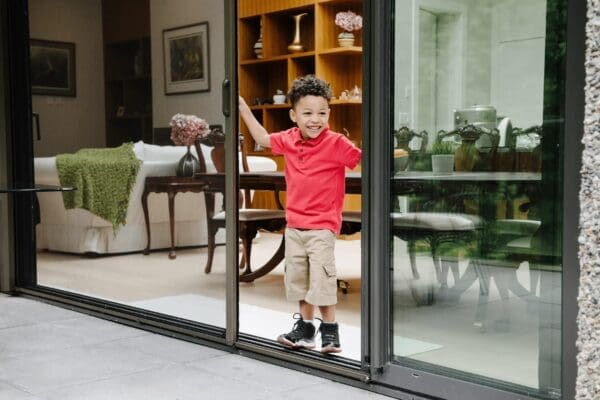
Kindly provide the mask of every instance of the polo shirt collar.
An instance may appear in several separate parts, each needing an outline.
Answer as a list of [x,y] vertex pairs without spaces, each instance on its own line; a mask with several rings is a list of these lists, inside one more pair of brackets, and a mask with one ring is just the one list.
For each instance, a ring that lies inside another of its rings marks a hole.
[[319,144],[325,137],[329,131],[329,126],[327,126],[319,135],[319,136],[313,139],[303,139],[299,128],[296,127],[294,130],[294,144],[297,145],[300,143],[302,143],[306,144],[310,146],[315,146]]

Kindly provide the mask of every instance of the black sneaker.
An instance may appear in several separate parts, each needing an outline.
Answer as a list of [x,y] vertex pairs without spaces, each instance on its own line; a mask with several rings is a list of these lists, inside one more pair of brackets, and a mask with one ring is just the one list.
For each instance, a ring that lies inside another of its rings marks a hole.
[[329,323],[321,322],[319,329],[321,336],[322,345],[321,346],[321,353],[338,353],[342,351],[339,341],[339,328],[337,323]]
[[293,318],[297,320],[294,324],[291,332],[285,334],[281,334],[277,339],[278,342],[289,348],[298,349],[302,348],[313,349],[315,345],[314,337],[316,332],[315,326],[311,323],[303,321],[301,313],[295,313]]

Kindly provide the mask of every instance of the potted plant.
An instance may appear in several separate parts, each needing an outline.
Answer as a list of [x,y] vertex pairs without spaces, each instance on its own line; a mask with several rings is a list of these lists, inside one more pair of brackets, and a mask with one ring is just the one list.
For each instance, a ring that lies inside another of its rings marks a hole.
[[211,131],[209,125],[205,120],[194,115],[188,115],[177,113],[172,118],[170,122],[171,132],[170,137],[174,144],[180,146],[182,145],[187,147],[187,151],[181,159],[178,164],[176,172],[177,176],[186,177],[192,177],[200,168],[199,160],[191,153],[190,148],[199,139],[208,135]]
[[433,145],[431,149],[432,171],[436,173],[451,173],[454,168],[454,145],[450,142],[437,140]]
[[362,17],[353,12],[349,10],[347,11],[342,11],[337,13],[335,17],[335,24],[344,30],[338,36],[338,43],[340,47],[349,47],[354,45],[355,38],[352,31],[362,29]]

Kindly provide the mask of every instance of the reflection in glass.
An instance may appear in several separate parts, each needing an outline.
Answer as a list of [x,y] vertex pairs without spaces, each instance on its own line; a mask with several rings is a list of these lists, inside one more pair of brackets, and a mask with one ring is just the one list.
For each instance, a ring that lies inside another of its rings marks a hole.
[[[561,233],[560,173],[556,150],[563,123],[558,105],[559,89],[564,83],[559,65],[564,45],[560,36],[546,38],[547,13],[551,16],[566,6],[541,0],[522,2],[508,0],[491,2],[402,0],[395,1],[394,138],[394,154],[408,157],[406,164],[396,162],[391,183],[391,262],[393,266],[393,353],[395,362],[450,375],[466,373],[474,379],[481,375],[499,384],[509,384],[517,391],[536,389],[543,396],[560,397],[561,327]],[[442,154],[453,154],[453,170],[432,173],[432,159]],[[560,17],[547,20],[561,23]]]

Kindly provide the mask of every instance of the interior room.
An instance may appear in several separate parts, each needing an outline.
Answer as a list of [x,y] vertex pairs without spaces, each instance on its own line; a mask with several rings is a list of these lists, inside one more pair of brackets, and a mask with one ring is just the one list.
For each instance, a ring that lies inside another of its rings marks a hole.
[[[223,328],[225,324],[225,229],[216,230],[214,257],[206,219],[222,205],[221,193],[208,198],[200,189],[189,188],[174,192],[149,187],[148,178],[174,177],[187,150],[204,160],[205,172],[223,172],[218,156],[219,143],[207,141],[196,146],[173,145],[170,124],[175,114],[194,115],[204,120],[212,133],[225,130],[220,88],[225,76],[225,37],[222,1],[205,0],[86,0],[29,0],[31,38],[44,51],[60,53],[76,66],[65,75],[76,84],[59,92],[48,89],[43,77],[32,83],[36,184],[60,184],[57,156],[85,149],[116,148],[130,142],[136,174],[129,176],[130,198],[119,214],[124,224],[102,218],[80,208],[66,210],[63,197],[54,193],[39,193],[40,221],[37,227],[37,266],[39,284]],[[410,133],[403,154],[428,153],[428,158],[439,138],[460,126],[461,111],[477,105],[489,105],[494,111],[490,127],[501,135],[497,152],[521,160],[522,172],[538,173],[540,135],[513,136],[516,131],[543,124],[546,1],[396,0],[394,67],[394,132],[389,133],[396,151],[402,147],[404,127]],[[538,389],[542,315],[554,319],[560,298],[560,278],[554,265],[539,265],[525,256],[507,268],[493,258],[473,257],[471,241],[437,263],[431,242],[393,232],[389,256],[395,269],[390,273],[393,290],[393,351],[399,362],[416,362]],[[269,132],[289,128],[288,107],[273,99],[297,76],[315,72],[331,82],[333,93],[331,127],[360,146],[376,133],[365,132],[362,110],[363,53],[360,29],[351,45],[337,43],[338,28],[333,22],[338,11],[362,12],[361,0],[304,1],[301,6],[254,12],[249,2],[238,1],[238,66],[239,90]],[[272,340],[289,329],[298,305],[285,301],[282,262],[265,275],[239,285],[240,332]],[[339,288],[337,313],[344,350],[340,356],[355,361],[361,360],[362,239],[359,231],[340,235],[336,243]],[[254,144],[241,123],[240,171],[283,171],[283,160]],[[281,242],[281,230],[260,230],[251,242],[251,263],[255,268],[269,261]],[[528,226],[540,227],[525,195],[501,206],[525,233],[510,239],[532,239]],[[255,208],[278,209],[274,193],[257,190],[242,196]],[[178,48],[178,39],[194,42],[194,70],[179,71],[177,56],[185,60],[186,52]],[[393,197],[394,212],[409,213],[420,200],[404,194]],[[389,167],[396,173],[419,170],[418,158],[407,156],[406,162]],[[361,196],[348,194],[344,211],[361,212]],[[491,145],[483,138],[477,140],[483,160]],[[296,37],[303,47],[298,55],[287,54]],[[462,201],[461,206],[480,207],[477,202]],[[457,148],[456,134],[445,140]],[[248,244],[240,242],[240,260]],[[436,211],[453,212],[439,203]],[[49,69],[32,61],[42,73]],[[488,273],[484,286],[481,271]],[[172,216],[168,204],[174,198]]]

